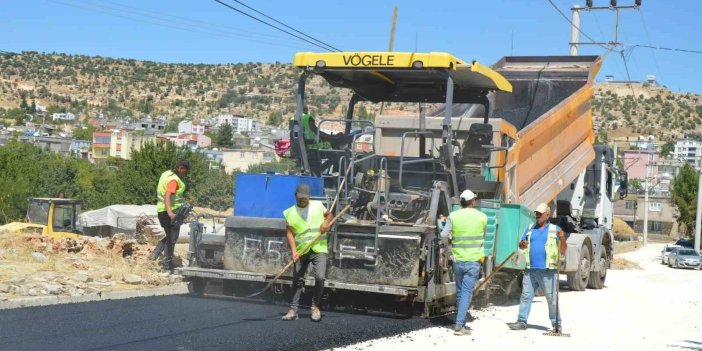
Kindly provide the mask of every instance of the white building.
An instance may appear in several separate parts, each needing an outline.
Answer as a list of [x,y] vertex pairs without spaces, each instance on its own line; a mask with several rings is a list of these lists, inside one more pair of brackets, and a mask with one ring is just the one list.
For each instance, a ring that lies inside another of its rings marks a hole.
[[225,124],[230,124],[234,133],[240,134],[245,133],[259,132],[261,128],[262,124],[260,121],[250,118],[243,116],[234,115],[230,114],[221,114],[214,117],[216,127],[219,127]]
[[690,139],[677,140],[672,155],[673,159],[688,163],[697,169],[698,169],[700,162],[702,158],[702,141]]
[[191,121],[181,121],[178,125],[178,132],[182,134],[196,134],[203,135],[205,132],[205,125],[197,120]]
[[75,119],[75,115],[69,112],[65,113],[56,113],[52,114],[52,120],[55,121],[59,120],[68,121],[74,121]]
[[629,142],[630,146],[636,147],[642,150],[655,150],[657,147],[656,140],[655,142],[655,137],[651,135],[647,136],[638,136],[637,140]]

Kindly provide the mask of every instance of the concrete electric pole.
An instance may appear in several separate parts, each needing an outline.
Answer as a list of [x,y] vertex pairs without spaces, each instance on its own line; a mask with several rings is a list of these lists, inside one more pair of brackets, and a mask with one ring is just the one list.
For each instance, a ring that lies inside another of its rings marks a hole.
[[698,189],[697,198],[696,219],[695,226],[694,247],[695,251],[700,249],[700,242],[702,215],[702,160],[700,160],[698,175]]
[[570,54],[572,56],[578,56],[578,48],[580,20],[580,12],[581,7],[575,4],[572,9],[572,22],[571,31]]
[[645,192],[644,207],[644,212],[643,233],[643,246],[647,246],[648,226],[648,222],[649,200],[649,173],[650,165],[648,162],[646,165],[646,174],[644,188]]

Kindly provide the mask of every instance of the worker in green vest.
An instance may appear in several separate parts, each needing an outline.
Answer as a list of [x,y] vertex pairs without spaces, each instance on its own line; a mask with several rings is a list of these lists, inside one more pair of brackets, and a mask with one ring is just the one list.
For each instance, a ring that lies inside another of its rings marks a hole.
[[166,235],[158,244],[151,255],[151,259],[157,259],[163,250],[165,255],[162,261],[162,267],[164,271],[173,273],[173,259],[175,244],[178,238],[180,229],[180,225],[174,225],[172,221],[176,218],[175,211],[184,204],[185,200],[183,195],[186,187],[182,179],[185,178],[190,168],[189,160],[178,160],[174,171],[170,170],[163,172],[160,177],[157,187],[157,213],[159,221]]
[[516,323],[508,323],[509,328],[513,330],[527,330],[527,321],[536,289],[541,288],[546,298],[549,312],[549,317],[555,334],[561,332],[561,321],[557,305],[557,286],[559,282],[558,271],[559,258],[565,254],[567,246],[564,232],[557,225],[549,223],[550,213],[550,208],[547,204],[543,203],[538,205],[534,211],[536,223],[526,228],[518,247],[523,250],[526,263],[523,280],[518,319]]
[[441,238],[451,238],[451,252],[453,256],[454,281],[456,286],[456,294],[457,312],[454,330],[454,335],[470,335],[470,330],[465,326],[467,312],[472,300],[473,290],[481,272],[484,259],[484,240],[487,223],[487,216],[476,208],[477,204],[477,198],[471,190],[464,190],[460,196],[460,204],[462,208],[451,213],[448,217],[441,233]]
[[[310,262],[314,267],[315,284],[311,309],[311,319],[316,322],[321,321],[321,314],[319,306],[324,287],[328,252],[326,232],[329,228],[332,216],[321,202],[310,200],[310,187],[306,184],[299,184],[295,191],[296,204],[285,210],[284,215],[287,225],[287,238],[294,262],[291,304],[287,314],[281,319],[290,321],[298,319],[298,310],[300,297],[304,283],[304,277]],[[317,237],[320,233],[324,234],[305,252],[301,252],[309,243]]]
[[[320,155],[320,149],[332,149],[331,141],[338,141],[343,138],[344,134],[329,134],[319,130],[314,117],[305,112],[301,116],[301,127],[305,143],[310,170],[312,175],[319,176],[328,168],[334,166],[337,159],[333,153],[328,153],[324,155]],[[294,120],[293,116],[290,120]]]

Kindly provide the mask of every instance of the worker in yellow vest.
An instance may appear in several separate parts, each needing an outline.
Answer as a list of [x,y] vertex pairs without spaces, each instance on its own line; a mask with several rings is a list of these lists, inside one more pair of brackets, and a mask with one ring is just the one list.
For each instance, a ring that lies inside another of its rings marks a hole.
[[169,170],[162,173],[157,186],[157,213],[159,221],[166,235],[158,244],[152,253],[151,258],[156,260],[163,250],[164,252],[164,257],[162,261],[162,267],[164,271],[173,273],[173,259],[175,244],[179,236],[180,226],[172,223],[176,216],[174,211],[181,207],[185,202],[184,193],[186,188],[183,180],[186,176],[190,168],[189,160],[178,160],[174,171]]
[[481,272],[484,258],[484,240],[487,223],[487,216],[476,208],[477,204],[477,198],[471,190],[466,190],[461,193],[460,198],[461,209],[451,213],[448,217],[441,233],[442,238],[451,237],[451,252],[453,256],[454,279],[456,287],[456,295],[457,311],[454,335],[470,335],[470,330],[465,326],[467,312],[472,300],[473,290]]
[[[285,210],[284,215],[287,225],[287,238],[294,262],[291,304],[287,313],[282,319],[288,321],[297,320],[300,296],[304,285],[304,277],[308,267],[311,262],[314,269],[315,284],[311,309],[311,320],[317,322],[321,321],[321,314],[319,306],[324,287],[328,252],[328,245],[326,233],[329,229],[332,216],[320,201],[310,200],[310,187],[306,184],[299,184],[295,191],[296,204]],[[317,237],[320,233],[324,234],[305,252],[300,251]]]
[[557,286],[559,282],[558,271],[559,257],[564,255],[566,251],[566,240],[563,230],[556,225],[549,223],[550,209],[547,204],[543,203],[538,205],[534,211],[536,223],[526,228],[518,247],[523,250],[526,263],[523,280],[518,319],[516,323],[508,323],[509,328],[513,330],[527,330],[527,321],[535,292],[539,287],[543,291],[547,301],[550,319],[554,333],[561,333],[560,315],[557,306]]

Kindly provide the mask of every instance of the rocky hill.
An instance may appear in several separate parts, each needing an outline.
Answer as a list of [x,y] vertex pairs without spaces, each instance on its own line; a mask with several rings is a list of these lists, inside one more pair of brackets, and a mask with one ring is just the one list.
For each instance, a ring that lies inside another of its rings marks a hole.
[[[226,112],[254,117],[274,125],[282,124],[294,111],[294,96],[299,70],[286,63],[239,63],[212,65],[198,64],[170,64],[142,61],[50,53],[23,52],[19,55],[0,55],[0,115],[6,110],[19,107],[22,101],[48,107],[48,113],[67,110],[77,115],[81,120],[102,111],[108,118],[148,114],[166,116],[175,121],[195,117],[204,117]],[[610,138],[643,134],[656,136],[664,140],[690,134],[702,135],[702,96],[688,93],[673,93],[662,87],[643,84],[597,84],[594,104],[595,126],[599,133],[606,132]],[[311,114],[326,116],[343,116],[349,97],[348,92],[330,87],[317,76],[308,82],[307,99]],[[358,111],[361,116],[377,114],[379,106],[375,104],[361,104]],[[392,104],[385,106],[387,112],[413,112],[416,106]]]

